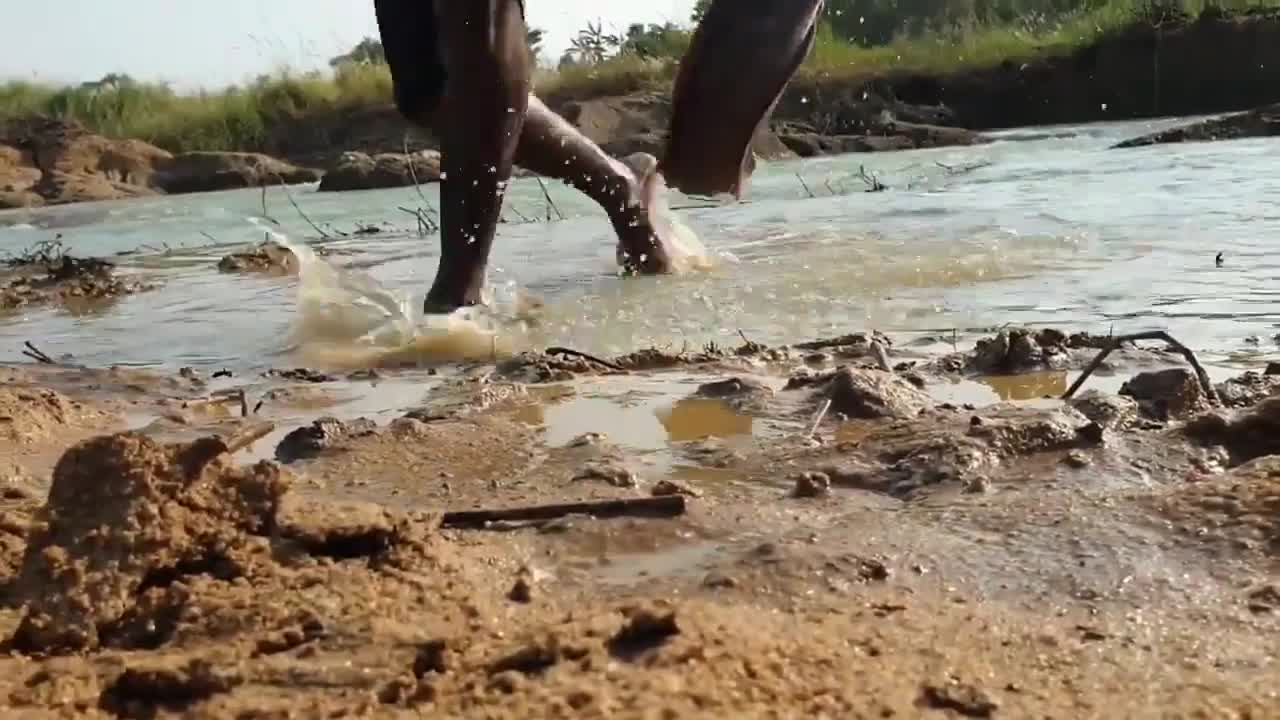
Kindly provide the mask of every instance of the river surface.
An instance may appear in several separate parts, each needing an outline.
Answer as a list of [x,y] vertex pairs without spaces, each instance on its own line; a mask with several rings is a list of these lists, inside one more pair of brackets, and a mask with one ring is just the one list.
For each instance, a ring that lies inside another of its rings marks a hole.
[[[492,261],[498,336],[483,341],[510,350],[558,345],[607,354],[654,346],[737,342],[740,333],[769,345],[875,328],[901,341],[917,336],[955,338],[963,348],[991,328],[1012,322],[1102,333],[1166,329],[1216,365],[1252,366],[1277,356],[1280,327],[1280,174],[1280,143],[1266,139],[1108,151],[1114,142],[1177,123],[1160,121],[1002,131],[991,145],[760,164],[744,204],[718,203],[672,195],[671,204],[716,260],[713,269],[660,278],[618,278],[610,225],[590,201],[558,183],[546,186],[564,220],[542,221],[549,209],[537,180],[514,180]],[[162,288],[84,313],[42,308],[0,318],[0,361],[17,361],[23,340],[85,364],[252,370],[323,360],[298,354],[298,279],[218,273],[218,258],[264,239],[264,228],[335,251],[326,261],[366,272],[384,287],[409,293],[418,305],[434,274],[439,238],[417,236],[414,217],[400,209],[435,203],[437,188],[318,194],[312,185],[289,190],[301,211],[335,238],[322,240],[278,187],[266,193],[267,213],[280,224],[265,222],[260,191],[236,191],[0,213],[0,252],[15,252],[58,234],[75,255],[115,256],[124,272],[140,272],[164,283]],[[510,307],[517,294],[544,302],[536,324],[515,321]],[[890,188],[869,193],[860,166]],[[337,237],[371,223],[385,230],[375,235]]]

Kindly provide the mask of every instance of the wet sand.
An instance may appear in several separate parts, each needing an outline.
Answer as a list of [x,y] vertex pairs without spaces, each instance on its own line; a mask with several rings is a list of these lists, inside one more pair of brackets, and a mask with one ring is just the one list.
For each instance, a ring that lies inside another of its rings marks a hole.
[[[0,368],[0,567],[4,567],[0,701],[7,717],[881,717],[1279,717],[1275,633],[1280,622],[1280,478],[1270,376],[1216,388],[1217,404],[1157,344],[1123,350],[1071,403],[1054,399],[1096,350],[1083,340],[1015,333],[947,358],[893,347],[889,338],[863,336],[787,348],[709,348],[675,355],[652,350],[609,359],[529,354],[439,371],[417,410],[359,421],[361,391],[407,393],[427,374],[389,370],[357,375],[294,372],[221,378],[35,364]],[[454,511],[674,496],[671,517],[569,517],[461,528]],[[248,448],[226,446],[265,422],[276,427]],[[1146,381],[1115,391],[1141,370],[1167,374]],[[886,350],[891,371],[880,370],[874,341]],[[989,377],[993,362],[1018,374]]]

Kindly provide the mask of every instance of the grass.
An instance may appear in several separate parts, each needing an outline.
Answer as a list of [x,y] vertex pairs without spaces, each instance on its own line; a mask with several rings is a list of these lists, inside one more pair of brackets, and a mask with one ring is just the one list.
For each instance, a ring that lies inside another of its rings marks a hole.
[[[179,94],[164,85],[129,82],[93,84],[60,88],[20,81],[0,84],[0,120],[38,113],[75,119],[97,132],[112,136],[139,138],[172,151],[203,150],[258,150],[267,149],[272,129],[283,121],[315,114],[391,103],[391,78],[384,65],[342,65],[331,74],[278,72],[249,84],[212,92]],[[887,45],[867,49],[841,40],[824,27],[798,75],[798,82],[820,83],[848,81],[896,70],[943,72],[1068,52],[1143,17],[1150,0],[1105,0],[1089,9],[1048,22],[1027,18],[1012,26],[984,26],[974,22],[935,30],[922,36],[898,39]],[[535,80],[538,92],[551,100],[564,100],[662,89],[668,85],[676,68],[675,60],[647,60],[625,54],[594,65],[576,65],[557,70],[540,70]],[[1280,5],[1280,0],[1219,0],[1215,4],[1228,10]],[[1199,13],[1208,0],[1176,0],[1185,12]]]

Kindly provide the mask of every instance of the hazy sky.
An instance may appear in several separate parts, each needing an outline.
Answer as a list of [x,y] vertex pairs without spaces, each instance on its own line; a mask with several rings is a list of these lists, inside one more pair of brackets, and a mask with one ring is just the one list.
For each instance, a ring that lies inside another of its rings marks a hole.
[[[372,0],[6,0],[3,12],[4,42],[0,44],[0,78],[69,82],[97,79],[110,72],[125,72],[139,79],[169,81],[180,87],[217,86],[242,80],[284,65],[301,69],[325,66],[328,59],[347,50],[364,35],[378,36]],[[589,21],[600,19],[619,30],[634,22],[687,21],[694,0],[526,0],[528,24],[548,30],[544,53],[557,57],[572,36]]]

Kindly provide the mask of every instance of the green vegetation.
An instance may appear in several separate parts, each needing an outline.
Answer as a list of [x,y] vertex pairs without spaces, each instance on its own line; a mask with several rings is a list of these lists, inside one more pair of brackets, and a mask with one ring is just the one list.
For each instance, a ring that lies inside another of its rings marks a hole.
[[[1136,20],[1155,22],[1216,7],[1229,12],[1280,5],[1278,0],[925,0],[829,0],[816,45],[800,73],[799,82],[839,81],[896,70],[944,71],[1021,60],[1071,50]],[[349,52],[331,60],[331,72],[295,73],[281,72],[219,91],[181,94],[164,85],[138,82],[124,75],[109,75],[98,81],[60,88],[20,81],[0,83],[0,120],[34,114],[71,118],[102,134],[143,139],[170,150],[267,149],[271,130],[283,120],[391,102],[391,83],[379,41],[366,37]],[[555,69],[539,69],[536,80],[539,93],[561,99],[625,93],[665,87],[689,41],[689,27],[677,25],[634,25],[619,33],[606,32],[601,24],[588,24]],[[536,51],[542,40],[541,30],[529,32],[529,45]],[[695,10],[695,19],[706,6],[703,0]]]

